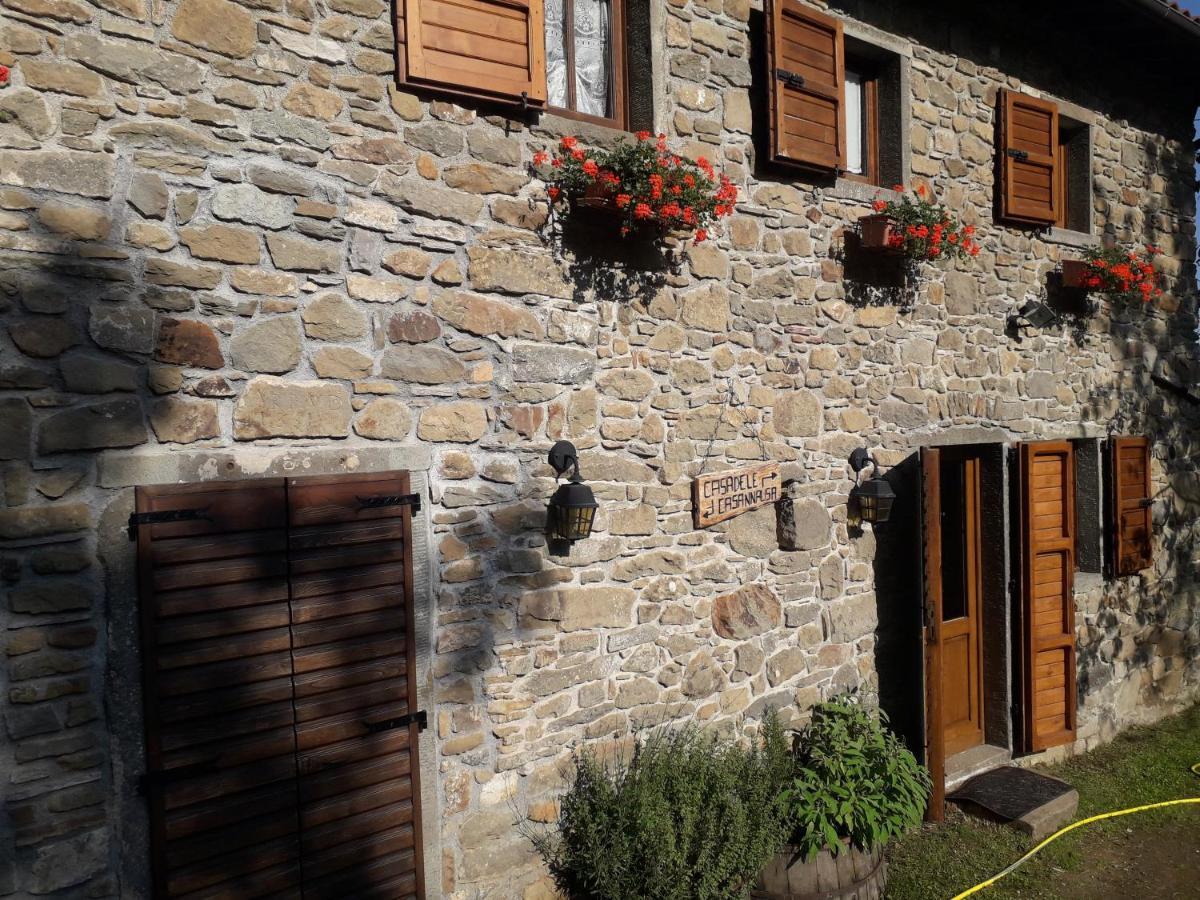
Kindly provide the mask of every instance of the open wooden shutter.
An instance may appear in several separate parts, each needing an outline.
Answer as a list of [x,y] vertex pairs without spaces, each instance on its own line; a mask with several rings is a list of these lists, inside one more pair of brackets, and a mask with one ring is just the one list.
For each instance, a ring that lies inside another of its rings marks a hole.
[[179,511],[180,521],[140,525],[136,531],[141,603],[147,750],[146,792],[149,800],[156,897],[178,897],[204,891],[206,896],[259,896],[298,892],[301,878],[287,571],[286,506],[282,479],[245,484],[139,488],[136,493],[137,514]]
[[1118,437],[1111,440],[1112,503],[1113,517],[1113,572],[1119,576],[1135,574],[1151,565],[1152,533],[1150,469],[1150,443],[1146,437]]
[[1076,725],[1076,659],[1073,584],[1074,560],[1074,465],[1072,444],[1063,440],[1022,444],[1020,459],[1022,542],[1022,588],[1023,672],[1026,742],[1030,750],[1037,751],[1074,741]]
[[768,15],[768,74],[770,114],[770,157],[775,162],[838,172],[845,165],[844,52],[843,34],[841,22],[802,5],[796,0],[771,0]]
[[940,470],[940,451],[935,448],[923,448],[920,455],[921,471],[922,582],[923,586],[924,626],[926,765],[930,774],[933,789],[925,818],[930,821],[941,821],[944,817],[945,789],[945,740],[942,704],[942,669],[940,632],[943,616],[942,599],[942,560]]
[[446,92],[542,106],[546,100],[545,39],[543,0],[398,0],[396,29],[398,72],[401,81]]
[[408,474],[394,473],[288,479],[288,563],[291,582],[300,811],[306,897],[424,897],[421,857],[418,746],[417,694],[412,594],[411,508],[399,502],[410,491]]
[[1058,109],[1053,102],[1012,91],[1000,91],[998,141],[999,165],[1000,217],[1015,222],[1047,225],[1055,223],[1059,218],[1060,192],[1056,189],[1060,164]]

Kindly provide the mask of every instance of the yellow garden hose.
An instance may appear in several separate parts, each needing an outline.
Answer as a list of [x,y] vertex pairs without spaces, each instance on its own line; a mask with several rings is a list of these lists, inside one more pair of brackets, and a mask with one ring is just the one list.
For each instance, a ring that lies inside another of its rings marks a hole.
[[[1192,797],[1147,804],[1100,814],[1077,821],[1061,829],[1043,840],[1016,861],[995,875],[955,896],[952,900],[962,900],[994,884],[1014,871],[1051,843],[1064,835],[1080,827],[1102,820],[1120,817],[1152,809],[1191,804],[1200,804],[1200,797]],[[1193,774],[1200,776],[1200,762],[1190,767]]]

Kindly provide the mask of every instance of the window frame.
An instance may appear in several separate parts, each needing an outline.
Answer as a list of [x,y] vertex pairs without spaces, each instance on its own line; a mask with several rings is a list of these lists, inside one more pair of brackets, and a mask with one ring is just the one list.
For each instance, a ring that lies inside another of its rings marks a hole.
[[[1058,205],[1058,215],[1052,227],[1080,234],[1091,234],[1092,202],[1093,190],[1091,186],[1093,175],[1091,168],[1092,129],[1089,123],[1077,121],[1062,111],[1060,104],[1058,141],[1055,156],[1055,200]],[[1078,146],[1081,142],[1087,145],[1081,161]],[[1080,179],[1086,179],[1087,189],[1081,190]],[[1087,168],[1085,172],[1076,171],[1081,165]]]
[[[840,177],[855,182],[881,187],[879,150],[880,146],[879,72],[877,64],[847,50],[845,54],[845,79],[842,102],[845,109],[847,88],[850,72],[858,76],[862,90],[862,151],[866,161],[862,173],[854,173],[845,168],[839,173]],[[847,133],[850,126],[847,121]]]
[[[610,57],[612,117],[597,116],[566,107],[555,106],[548,101],[545,107],[547,112],[560,117],[624,131],[628,129],[630,116],[628,90],[628,60],[626,50],[626,0],[607,0],[610,10],[610,33],[612,37]],[[574,28],[574,0],[564,0],[565,20],[563,30],[564,36],[572,36],[566,42],[567,92],[568,103],[574,103],[576,94]]]

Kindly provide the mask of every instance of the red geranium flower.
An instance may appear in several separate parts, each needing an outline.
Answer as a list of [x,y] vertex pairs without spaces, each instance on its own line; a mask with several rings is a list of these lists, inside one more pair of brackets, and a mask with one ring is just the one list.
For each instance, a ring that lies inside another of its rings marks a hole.
[[578,142],[576,137],[571,136],[566,136],[561,139],[560,143],[563,148],[568,150],[576,147]]
[[638,219],[647,219],[653,217],[653,212],[650,206],[645,203],[639,203],[635,206],[634,213],[634,217]]
[[544,151],[537,151],[533,157],[533,163],[535,166],[539,166],[545,163],[548,159],[548,154]]
[[588,159],[583,164],[582,169],[584,173],[593,178],[597,176],[599,172],[599,167],[594,160]]
[[10,71],[9,67],[0,64],[0,87],[7,85],[10,78]]
[[702,228],[696,230],[695,235],[695,242],[699,243],[704,241],[708,238],[707,231]]

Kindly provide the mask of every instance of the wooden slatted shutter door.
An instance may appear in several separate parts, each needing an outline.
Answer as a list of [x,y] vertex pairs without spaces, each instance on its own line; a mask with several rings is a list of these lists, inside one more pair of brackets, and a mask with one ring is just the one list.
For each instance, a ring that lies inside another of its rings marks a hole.
[[1135,574],[1150,566],[1152,559],[1152,525],[1150,467],[1150,441],[1144,437],[1119,437],[1111,439],[1111,453],[1113,528],[1114,573],[1119,576]]
[[396,30],[398,70],[401,81],[452,93],[544,106],[547,97],[543,0],[397,0]]
[[802,5],[796,0],[771,0],[768,15],[768,73],[770,116],[770,157],[775,162],[838,172],[845,164],[844,46],[841,22]]
[[945,734],[942,701],[942,685],[943,681],[940,632],[943,617],[940,465],[941,453],[937,448],[923,448],[920,453],[921,479],[922,577],[924,630],[924,683],[926,761],[933,787],[925,818],[930,821],[942,821],[944,817],[945,791]]
[[1021,448],[1023,627],[1026,743],[1033,752],[1074,741],[1076,725],[1076,656],[1073,584],[1075,533],[1074,469],[1073,448],[1069,441],[1024,443]]
[[136,535],[139,564],[147,750],[146,792],[150,806],[156,897],[217,897],[299,896],[301,879],[286,538],[284,481],[274,480],[239,486],[209,485],[137,489],[137,514],[177,512],[181,521],[139,525]]
[[1053,224],[1059,219],[1061,198],[1056,186],[1059,179],[1058,170],[1061,164],[1059,145],[1059,126],[1057,105],[1053,102],[1012,91],[1000,91],[999,104],[998,151],[1000,155],[999,205],[1001,218],[1021,223],[1047,225]]
[[408,474],[397,473],[137,489],[137,514],[176,520],[138,524],[137,539],[144,659],[148,788],[156,896],[196,898],[423,898],[418,759],[412,585],[412,532]]
[[401,473],[289,479],[289,569],[291,574],[300,810],[306,898],[423,898],[417,720],[408,716],[417,711],[411,540],[411,507],[392,502],[409,493],[409,475]]

